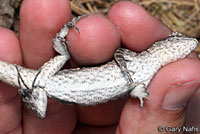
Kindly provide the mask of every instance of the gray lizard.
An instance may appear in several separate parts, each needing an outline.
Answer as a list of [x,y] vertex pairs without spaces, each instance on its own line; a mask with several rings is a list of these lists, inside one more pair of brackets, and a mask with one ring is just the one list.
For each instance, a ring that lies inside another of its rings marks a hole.
[[96,67],[91,67],[71,69],[60,70],[66,62],[70,59],[70,55],[66,46],[70,47],[68,42],[65,39],[69,31],[69,27],[73,27],[80,32],[78,28],[74,24],[85,15],[72,19],[72,21],[64,25],[62,29],[58,32],[53,40],[52,39],[54,49],[60,54],[46,62],[39,70],[34,70],[26,68],[13,64],[2,61],[0,61],[0,80],[12,86],[19,88],[19,93],[22,97],[23,102],[40,118],[44,118],[46,113],[47,103],[47,96],[63,103],[70,103],[87,106],[100,104],[101,103],[105,103],[111,100],[114,100],[129,93],[131,97],[139,98],[141,108],[143,105],[143,99],[148,99],[149,92],[147,91],[147,87],[152,78],[161,67],[167,64],[183,58],[189,54],[194,50],[198,43],[196,39],[187,37],[179,33],[174,32],[165,39],[155,42],[148,50],[138,53],[122,48],[117,49],[114,55],[114,59],[106,64]]

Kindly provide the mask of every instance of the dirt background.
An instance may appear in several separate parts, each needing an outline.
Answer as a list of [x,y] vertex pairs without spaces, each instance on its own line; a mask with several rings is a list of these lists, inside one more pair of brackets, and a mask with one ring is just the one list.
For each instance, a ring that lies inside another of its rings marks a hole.
[[[136,2],[142,6],[154,16],[160,20],[165,24],[171,29],[178,32],[185,34],[188,36],[193,37],[200,39],[200,0],[132,0],[130,1]],[[0,26],[8,28],[14,31],[18,34],[19,30],[19,11],[22,0],[0,0]],[[100,13],[105,15],[113,4],[119,1],[120,0],[70,0],[73,16],[82,15],[80,14],[89,13]],[[196,50],[200,57],[200,44],[199,46]]]

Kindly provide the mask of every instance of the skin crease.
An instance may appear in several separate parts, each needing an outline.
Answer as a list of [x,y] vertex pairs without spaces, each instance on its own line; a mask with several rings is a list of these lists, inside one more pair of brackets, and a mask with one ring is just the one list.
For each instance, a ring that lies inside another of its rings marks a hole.
[[[162,109],[162,103],[165,95],[168,91],[173,90],[172,86],[178,83],[186,83],[192,81],[199,80],[200,76],[200,69],[199,71],[200,62],[195,58],[187,58],[166,66],[159,71],[151,82],[148,88],[151,94],[149,97],[150,101],[145,101],[145,105],[142,110],[138,105],[138,101],[130,98],[123,98],[119,100],[93,107],[85,107],[61,104],[51,100],[48,105],[47,116],[44,120],[39,119],[31,112],[24,107],[22,112],[21,107],[20,100],[17,94],[17,89],[1,84],[0,95],[0,107],[0,113],[1,117],[0,128],[0,133],[10,133],[23,134],[34,134],[38,133],[47,134],[53,134],[57,133],[62,134],[69,134],[73,132],[75,134],[85,133],[90,134],[96,134],[100,132],[110,134],[115,133],[115,128],[117,134],[132,134],[136,132],[141,134],[150,133],[157,133],[157,126],[164,125],[178,126],[182,125],[185,119],[185,109],[171,111]],[[127,1],[123,1],[116,4],[111,8],[107,16],[110,21],[99,15],[94,15],[87,18],[83,18],[77,25],[81,31],[80,36],[72,29],[68,37],[71,44],[74,44],[70,51],[74,55],[79,54],[80,58],[76,56],[71,62],[74,68],[77,64],[86,65],[93,65],[99,63],[105,62],[110,59],[113,54],[114,50],[118,47],[119,35],[124,45],[132,50],[141,51],[147,48],[155,41],[167,36],[171,32],[166,27],[150,15],[142,8],[137,5]],[[70,19],[71,14],[68,0],[24,0],[20,12],[20,36],[19,41],[12,31],[0,28],[0,59],[21,65],[23,60],[25,66],[32,68],[38,68],[47,60],[55,55],[51,45],[52,38],[62,25]],[[184,90],[186,93],[194,92],[193,88],[195,89],[199,87],[199,82],[194,82],[190,85],[177,86],[177,95]],[[97,41],[101,41],[98,36],[93,36],[92,40],[87,38],[92,34],[83,28],[91,26],[94,30],[94,34],[101,36],[106,34],[108,39],[103,41],[95,46]],[[88,22],[88,18],[92,21],[105,24],[100,26],[103,30],[99,32],[93,26],[98,25]],[[97,63],[90,59],[91,56],[97,59]],[[138,38],[133,39],[129,36],[125,35],[133,35]],[[20,122],[22,121],[21,114],[23,115],[23,124]],[[126,30],[132,28],[133,26],[135,30]],[[81,46],[76,48],[76,43]],[[80,45],[85,45],[86,49],[85,49]],[[105,28],[105,25],[110,26],[109,28]],[[109,22],[112,21],[116,27]],[[21,54],[20,47],[23,49]],[[82,28],[85,34],[82,34]],[[115,29],[118,28],[119,32]],[[80,48],[82,50],[76,50]],[[87,44],[87,39],[89,40]]]

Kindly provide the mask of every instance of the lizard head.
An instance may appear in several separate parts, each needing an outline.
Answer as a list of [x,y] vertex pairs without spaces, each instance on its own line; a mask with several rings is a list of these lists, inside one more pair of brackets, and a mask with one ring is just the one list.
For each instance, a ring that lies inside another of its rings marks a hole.
[[196,47],[198,43],[198,42],[196,39],[188,37],[179,33],[175,32],[174,32],[166,38],[155,43],[152,48],[148,49],[149,52],[156,55],[162,65],[165,65],[169,63],[185,57],[193,51]]

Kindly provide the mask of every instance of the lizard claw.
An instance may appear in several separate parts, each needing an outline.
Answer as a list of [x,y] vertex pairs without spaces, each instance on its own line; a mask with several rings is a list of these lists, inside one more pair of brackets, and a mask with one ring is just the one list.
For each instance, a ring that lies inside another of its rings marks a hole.
[[130,95],[135,98],[139,98],[140,102],[140,107],[143,107],[144,103],[143,99],[149,100],[148,95],[149,97],[149,93],[144,83],[140,84],[134,87],[135,88],[131,91]]
[[72,21],[67,23],[68,28],[69,27],[72,27],[76,29],[78,32],[79,34],[80,32],[79,28],[75,25],[80,19],[86,16],[89,16],[87,14],[83,14],[83,15],[73,18]]
[[75,28],[78,32],[79,34],[80,32],[80,31],[78,27],[72,22],[68,22],[67,25],[67,26]]

